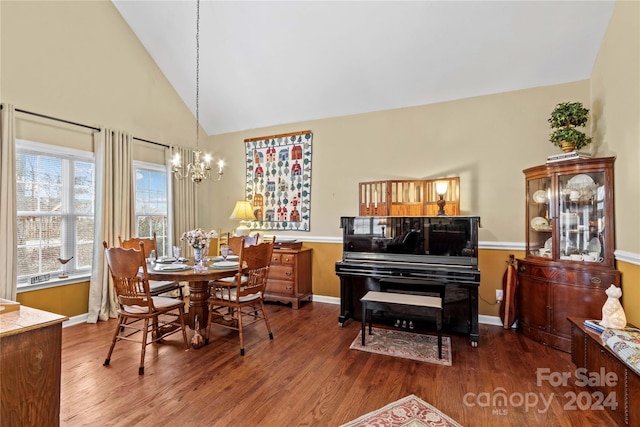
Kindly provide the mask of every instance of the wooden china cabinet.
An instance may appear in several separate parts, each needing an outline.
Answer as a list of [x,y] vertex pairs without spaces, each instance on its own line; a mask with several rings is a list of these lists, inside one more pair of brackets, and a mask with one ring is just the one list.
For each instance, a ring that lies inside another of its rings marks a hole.
[[518,328],[525,335],[544,344],[566,352],[571,351],[571,327],[567,317],[602,319],[601,310],[606,298],[605,290],[612,284],[620,287],[620,273],[615,269],[614,248],[614,157],[571,160],[541,165],[524,170],[526,181],[526,257],[518,260],[518,284],[517,299],[519,311]]

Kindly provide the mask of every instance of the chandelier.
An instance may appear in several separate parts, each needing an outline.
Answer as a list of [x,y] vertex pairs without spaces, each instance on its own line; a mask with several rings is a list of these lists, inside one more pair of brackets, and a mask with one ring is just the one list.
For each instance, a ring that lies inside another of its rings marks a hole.
[[[199,183],[204,180],[211,178],[212,165],[211,167],[212,157],[208,154],[204,154],[199,148],[199,133],[200,128],[199,117],[199,76],[200,72],[199,59],[200,41],[199,43],[200,23],[200,0],[198,0],[196,14],[196,148],[193,152],[194,156],[194,161],[186,166],[186,169],[183,167],[179,153],[175,153],[172,162],[172,171],[175,177],[179,179],[184,179],[188,177],[195,183]],[[218,168],[216,181],[221,180],[224,170],[224,164],[223,160],[219,160],[217,164]]]

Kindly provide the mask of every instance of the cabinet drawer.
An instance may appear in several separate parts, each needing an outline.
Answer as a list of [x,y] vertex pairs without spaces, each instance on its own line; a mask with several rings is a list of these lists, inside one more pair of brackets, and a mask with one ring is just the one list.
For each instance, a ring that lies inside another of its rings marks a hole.
[[283,253],[285,254],[281,254],[281,263],[284,264],[295,264],[295,259],[296,255],[295,254]]
[[281,262],[281,260],[282,254],[273,252],[275,253],[272,253],[271,263],[274,264],[280,264]]
[[293,281],[295,277],[293,265],[271,265],[269,273],[269,279],[276,279],[288,281]]
[[605,271],[569,269],[558,267],[543,266],[527,263],[520,263],[519,270],[521,274],[556,282],[565,283],[570,283],[580,285],[587,285],[600,286],[606,289],[612,284],[619,285],[619,273],[610,270]]
[[274,251],[272,255],[271,262],[273,264],[295,264],[296,255],[295,254],[287,253],[277,253]]
[[294,295],[295,291],[294,282],[290,281],[279,280],[269,278],[266,290],[267,294],[273,293],[290,295]]

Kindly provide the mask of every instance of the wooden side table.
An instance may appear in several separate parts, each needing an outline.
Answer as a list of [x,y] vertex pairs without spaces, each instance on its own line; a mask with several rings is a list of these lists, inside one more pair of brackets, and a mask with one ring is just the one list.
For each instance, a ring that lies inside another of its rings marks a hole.
[[17,311],[0,314],[0,375],[1,380],[0,409],[0,419],[3,425],[23,425],[58,426],[60,422],[61,347],[62,335],[62,323],[68,317],[22,306]]
[[[640,400],[640,375],[620,359],[600,338],[600,334],[588,328],[583,325],[584,318],[569,317],[572,333],[571,348],[572,360],[576,367],[584,370],[585,377],[591,378],[595,385],[589,387],[592,391],[602,393],[603,399],[610,398],[603,406],[619,425],[626,426],[640,427],[640,408],[638,404]],[[603,377],[609,378],[615,375],[615,380],[605,381]],[[590,394],[594,401],[600,395]],[[610,405],[613,401],[614,405]]]
[[303,247],[299,249],[274,249],[272,259],[265,295],[265,300],[279,302],[287,304],[291,303],[293,309],[298,309],[302,300],[306,300],[311,301],[312,295],[312,268],[311,259],[312,249]]

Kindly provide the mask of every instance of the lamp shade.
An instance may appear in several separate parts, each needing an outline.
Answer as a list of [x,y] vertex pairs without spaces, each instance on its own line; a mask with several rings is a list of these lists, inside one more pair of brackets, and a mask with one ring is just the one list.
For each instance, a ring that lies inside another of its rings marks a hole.
[[437,181],[436,184],[436,193],[439,195],[443,195],[446,193],[447,193],[448,186],[448,182],[446,181]]
[[242,221],[249,220],[257,220],[254,214],[253,209],[250,202],[245,200],[241,201],[237,201],[233,211],[229,218],[229,219]]
[[234,209],[229,219],[236,220],[240,221],[240,225],[236,228],[236,236],[245,236],[250,234],[250,228],[245,225],[244,221],[256,220],[251,203],[245,200],[241,200],[236,202]]

